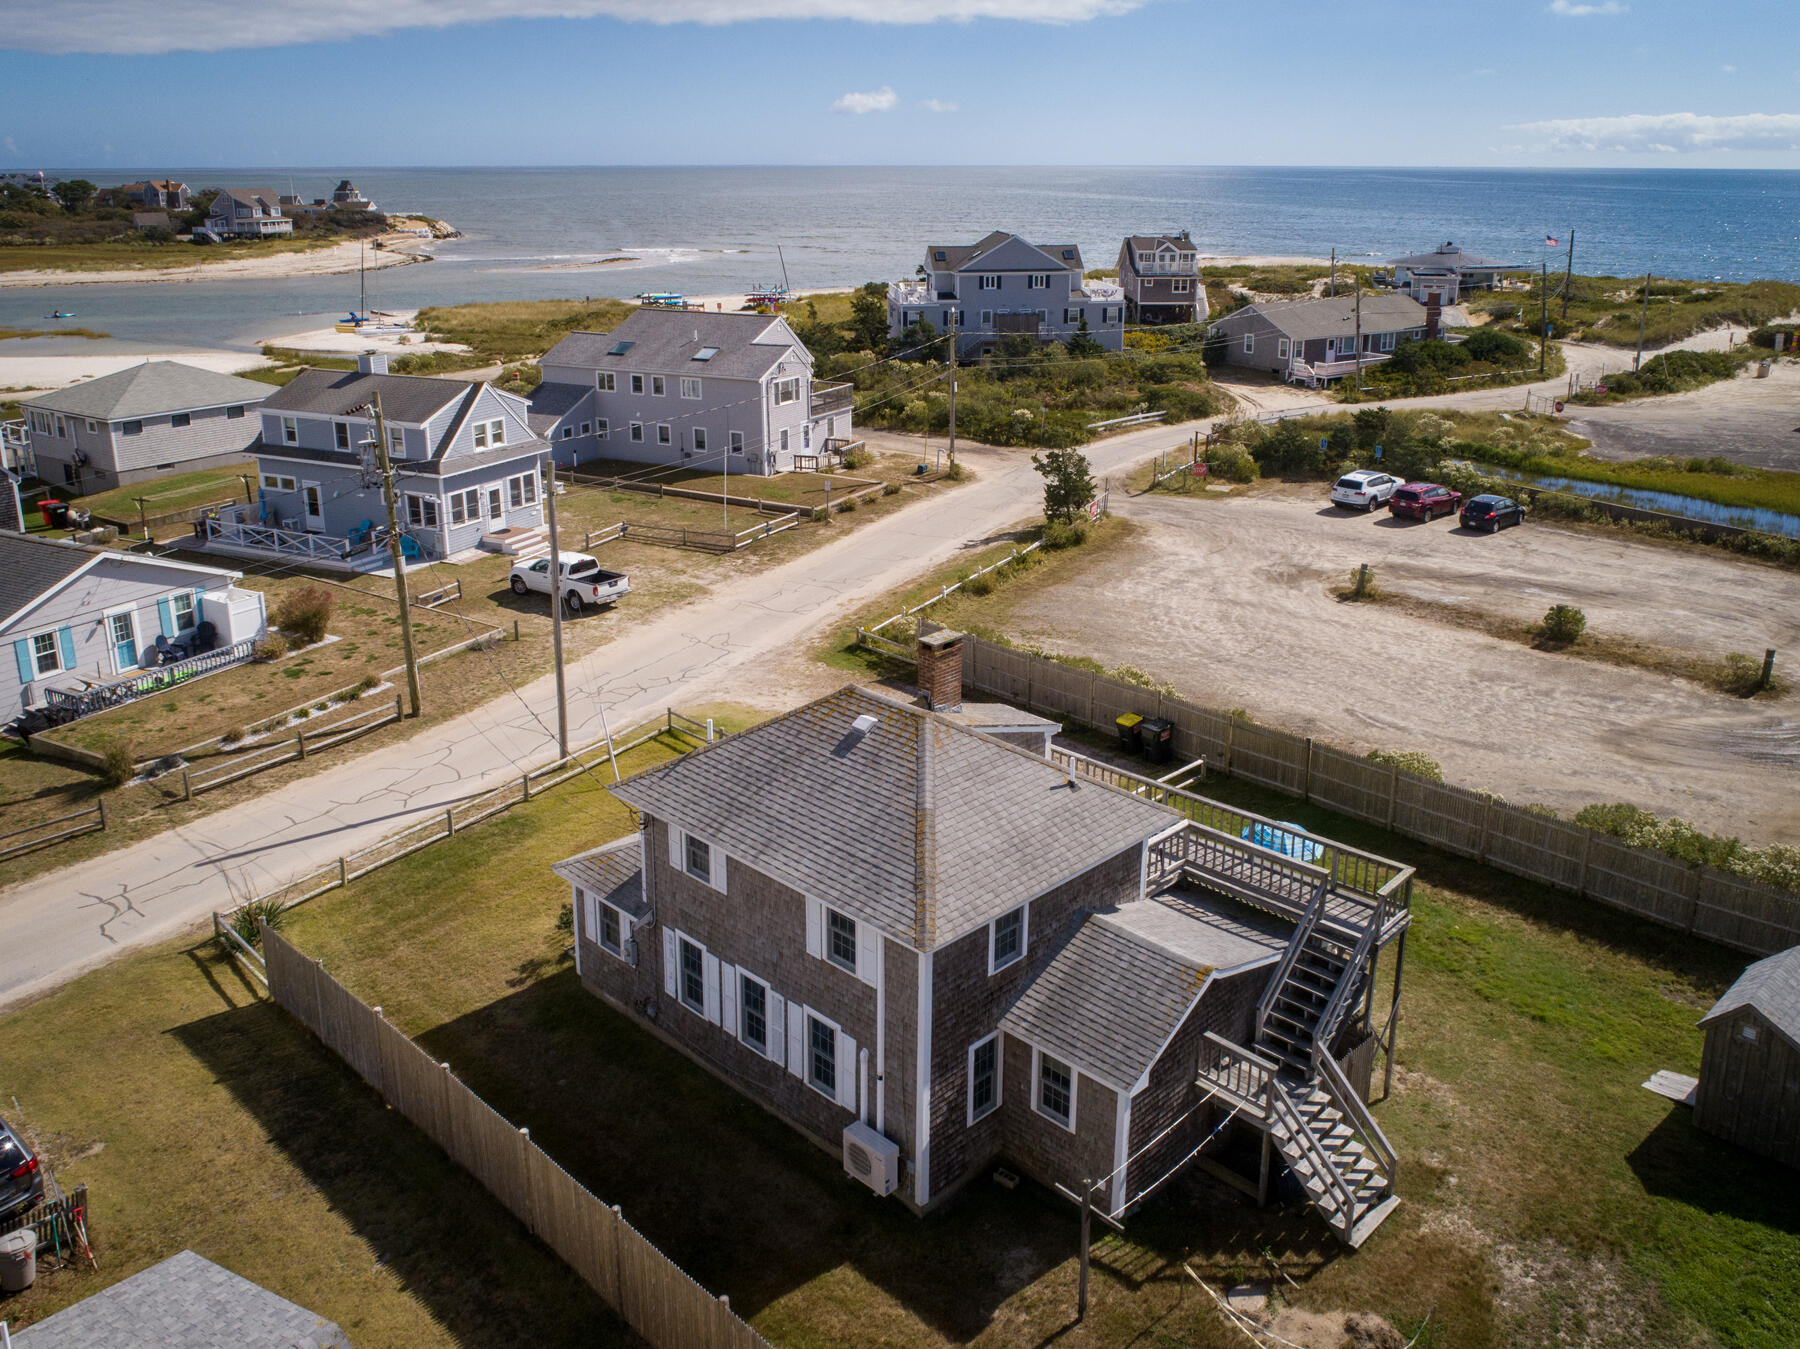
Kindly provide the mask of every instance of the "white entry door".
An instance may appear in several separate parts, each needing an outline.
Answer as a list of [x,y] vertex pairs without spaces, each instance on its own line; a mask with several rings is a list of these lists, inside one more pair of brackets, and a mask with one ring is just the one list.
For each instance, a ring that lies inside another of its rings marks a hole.
[[490,528],[497,530],[504,527],[503,490],[500,485],[494,485],[487,488],[488,515],[491,523]]
[[324,520],[322,506],[322,492],[319,484],[312,482],[302,482],[301,486],[305,513],[305,529],[309,532],[323,532]]

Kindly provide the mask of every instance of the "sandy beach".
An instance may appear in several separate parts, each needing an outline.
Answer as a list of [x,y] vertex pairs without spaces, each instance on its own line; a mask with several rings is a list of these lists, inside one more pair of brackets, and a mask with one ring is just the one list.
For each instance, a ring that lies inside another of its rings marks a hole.
[[[282,278],[353,273],[366,264],[371,269],[395,267],[433,260],[429,248],[433,241],[410,233],[393,232],[380,236],[381,249],[368,247],[366,241],[352,240],[302,252],[271,252],[258,256],[237,256],[221,261],[207,261],[208,248],[194,246],[195,262],[167,267],[123,268],[87,271],[40,269],[0,272],[0,289],[38,288],[104,284],[165,284],[217,280]],[[418,228],[428,228],[432,222],[419,219]]]

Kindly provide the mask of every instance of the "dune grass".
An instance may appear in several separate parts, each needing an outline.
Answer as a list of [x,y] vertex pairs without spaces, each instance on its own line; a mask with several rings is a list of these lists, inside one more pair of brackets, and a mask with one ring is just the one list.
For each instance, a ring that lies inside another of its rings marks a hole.
[[579,330],[608,332],[638,307],[627,301],[594,298],[588,299],[513,301],[431,307],[420,311],[414,326],[428,333],[433,340],[463,344],[490,361],[513,361],[542,354],[569,332]]

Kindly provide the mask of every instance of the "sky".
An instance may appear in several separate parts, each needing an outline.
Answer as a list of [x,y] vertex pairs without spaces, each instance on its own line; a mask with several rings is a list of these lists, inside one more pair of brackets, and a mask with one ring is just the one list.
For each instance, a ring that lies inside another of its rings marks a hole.
[[0,170],[308,165],[1006,164],[1800,167],[1800,11],[1793,0],[1289,0],[1277,5],[1225,0],[299,0],[0,0]]

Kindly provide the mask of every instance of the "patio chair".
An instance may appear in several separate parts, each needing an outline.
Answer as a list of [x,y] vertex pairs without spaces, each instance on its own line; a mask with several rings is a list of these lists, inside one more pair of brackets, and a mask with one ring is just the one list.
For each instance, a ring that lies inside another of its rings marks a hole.
[[211,621],[201,621],[194,629],[189,641],[189,654],[198,654],[211,651],[218,645],[217,628]]

